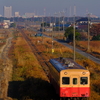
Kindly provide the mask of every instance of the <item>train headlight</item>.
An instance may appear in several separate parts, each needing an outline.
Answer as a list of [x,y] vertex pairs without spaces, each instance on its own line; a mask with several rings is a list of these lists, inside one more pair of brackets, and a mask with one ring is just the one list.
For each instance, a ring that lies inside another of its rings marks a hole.
[[82,72],[83,75],[87,74],[85,73],[87,72]]
[[65,75],[67,75],[67,72],[64,72]]

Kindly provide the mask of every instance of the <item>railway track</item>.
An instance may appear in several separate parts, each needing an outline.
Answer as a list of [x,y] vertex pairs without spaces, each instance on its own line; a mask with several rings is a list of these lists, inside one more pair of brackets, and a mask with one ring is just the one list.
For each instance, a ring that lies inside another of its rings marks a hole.
[[[20,30],[22,34],[22,35],[25,39],[30,47],[33,53],[34,53],[37,58],[37,59],[42,67],[47,77],[48,77],[49,70],[48,67],[52,66],[47,59],[46,60],[42,52],[39,50],[37,48],[28,37],[24,32],[25,31]],[[73,98],[61,98],[57,99],[51,99],[54,100],[87,100],[87,99]],[[49,78],[48,79],[49,81]]]
[[37,57],[37,59],[42,67],[47,77],[48,77],[48,73],[49,71],[48,67],[52,66],[51,65],[49,62],[44,56],[41,51],[37,49],[37,48],[27,36],[21,29],[21,32],[23,36],[27,42],[35,56]]

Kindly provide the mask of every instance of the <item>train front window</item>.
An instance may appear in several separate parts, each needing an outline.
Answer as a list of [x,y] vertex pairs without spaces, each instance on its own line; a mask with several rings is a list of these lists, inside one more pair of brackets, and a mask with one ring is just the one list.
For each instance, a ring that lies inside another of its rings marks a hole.
[[77,83],[77,78],[73,78],[73,84],[76,85]]
[[83,83],[83,85],[88,84],[88,77],[81,77],[80,81],[82,85]]
[[62,77],[62,84],[70,84],[70,78],[68,77]]

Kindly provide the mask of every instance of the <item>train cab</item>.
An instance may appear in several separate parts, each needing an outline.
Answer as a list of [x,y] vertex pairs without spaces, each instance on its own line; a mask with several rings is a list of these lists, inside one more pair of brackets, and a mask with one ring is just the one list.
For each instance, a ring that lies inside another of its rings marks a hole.
[[50,62],[53,66],[49,68],[50,70],[49,76],[51,84],[53,84],[53,85],[55,89],[57,94],[59,94],[59,97],[81,97],[81,98],[85,97],[89,97],[90,95],[90,74],[89,70],[86,69],[75,62],[72,59],[66,58],[59,57],[61,58],[56,58],[50,59]]
[[66,69],[68,70],[64,70],[60,71],[60,97],[89,97],[90,95],[90,80],[89,82],[90,77],[89,76],[90,74],[88,70],[78,69]]

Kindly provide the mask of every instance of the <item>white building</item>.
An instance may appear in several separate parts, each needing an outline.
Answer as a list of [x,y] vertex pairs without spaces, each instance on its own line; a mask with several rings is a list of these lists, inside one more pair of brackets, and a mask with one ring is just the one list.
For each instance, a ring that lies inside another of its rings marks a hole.
[[9,27],[8,23],[4,22],[6,23],[3,23],[3,28],[9,28]]
[[25,17],[28,18],[34,17],[35,14],[33,13],[25,13]]
[[4,6],[4,17],[9,18],[13,17],[12,16],[12,6],[8,7]]
[[98,18],[98,16],[91,14],[90,13],[90,17],[93,18]]
[[20,17],[19,12],[15,12],[15,17]]
[[4,20],[3,23],[3,28],[9,28],[10,24],[11,24],[10,20]]

